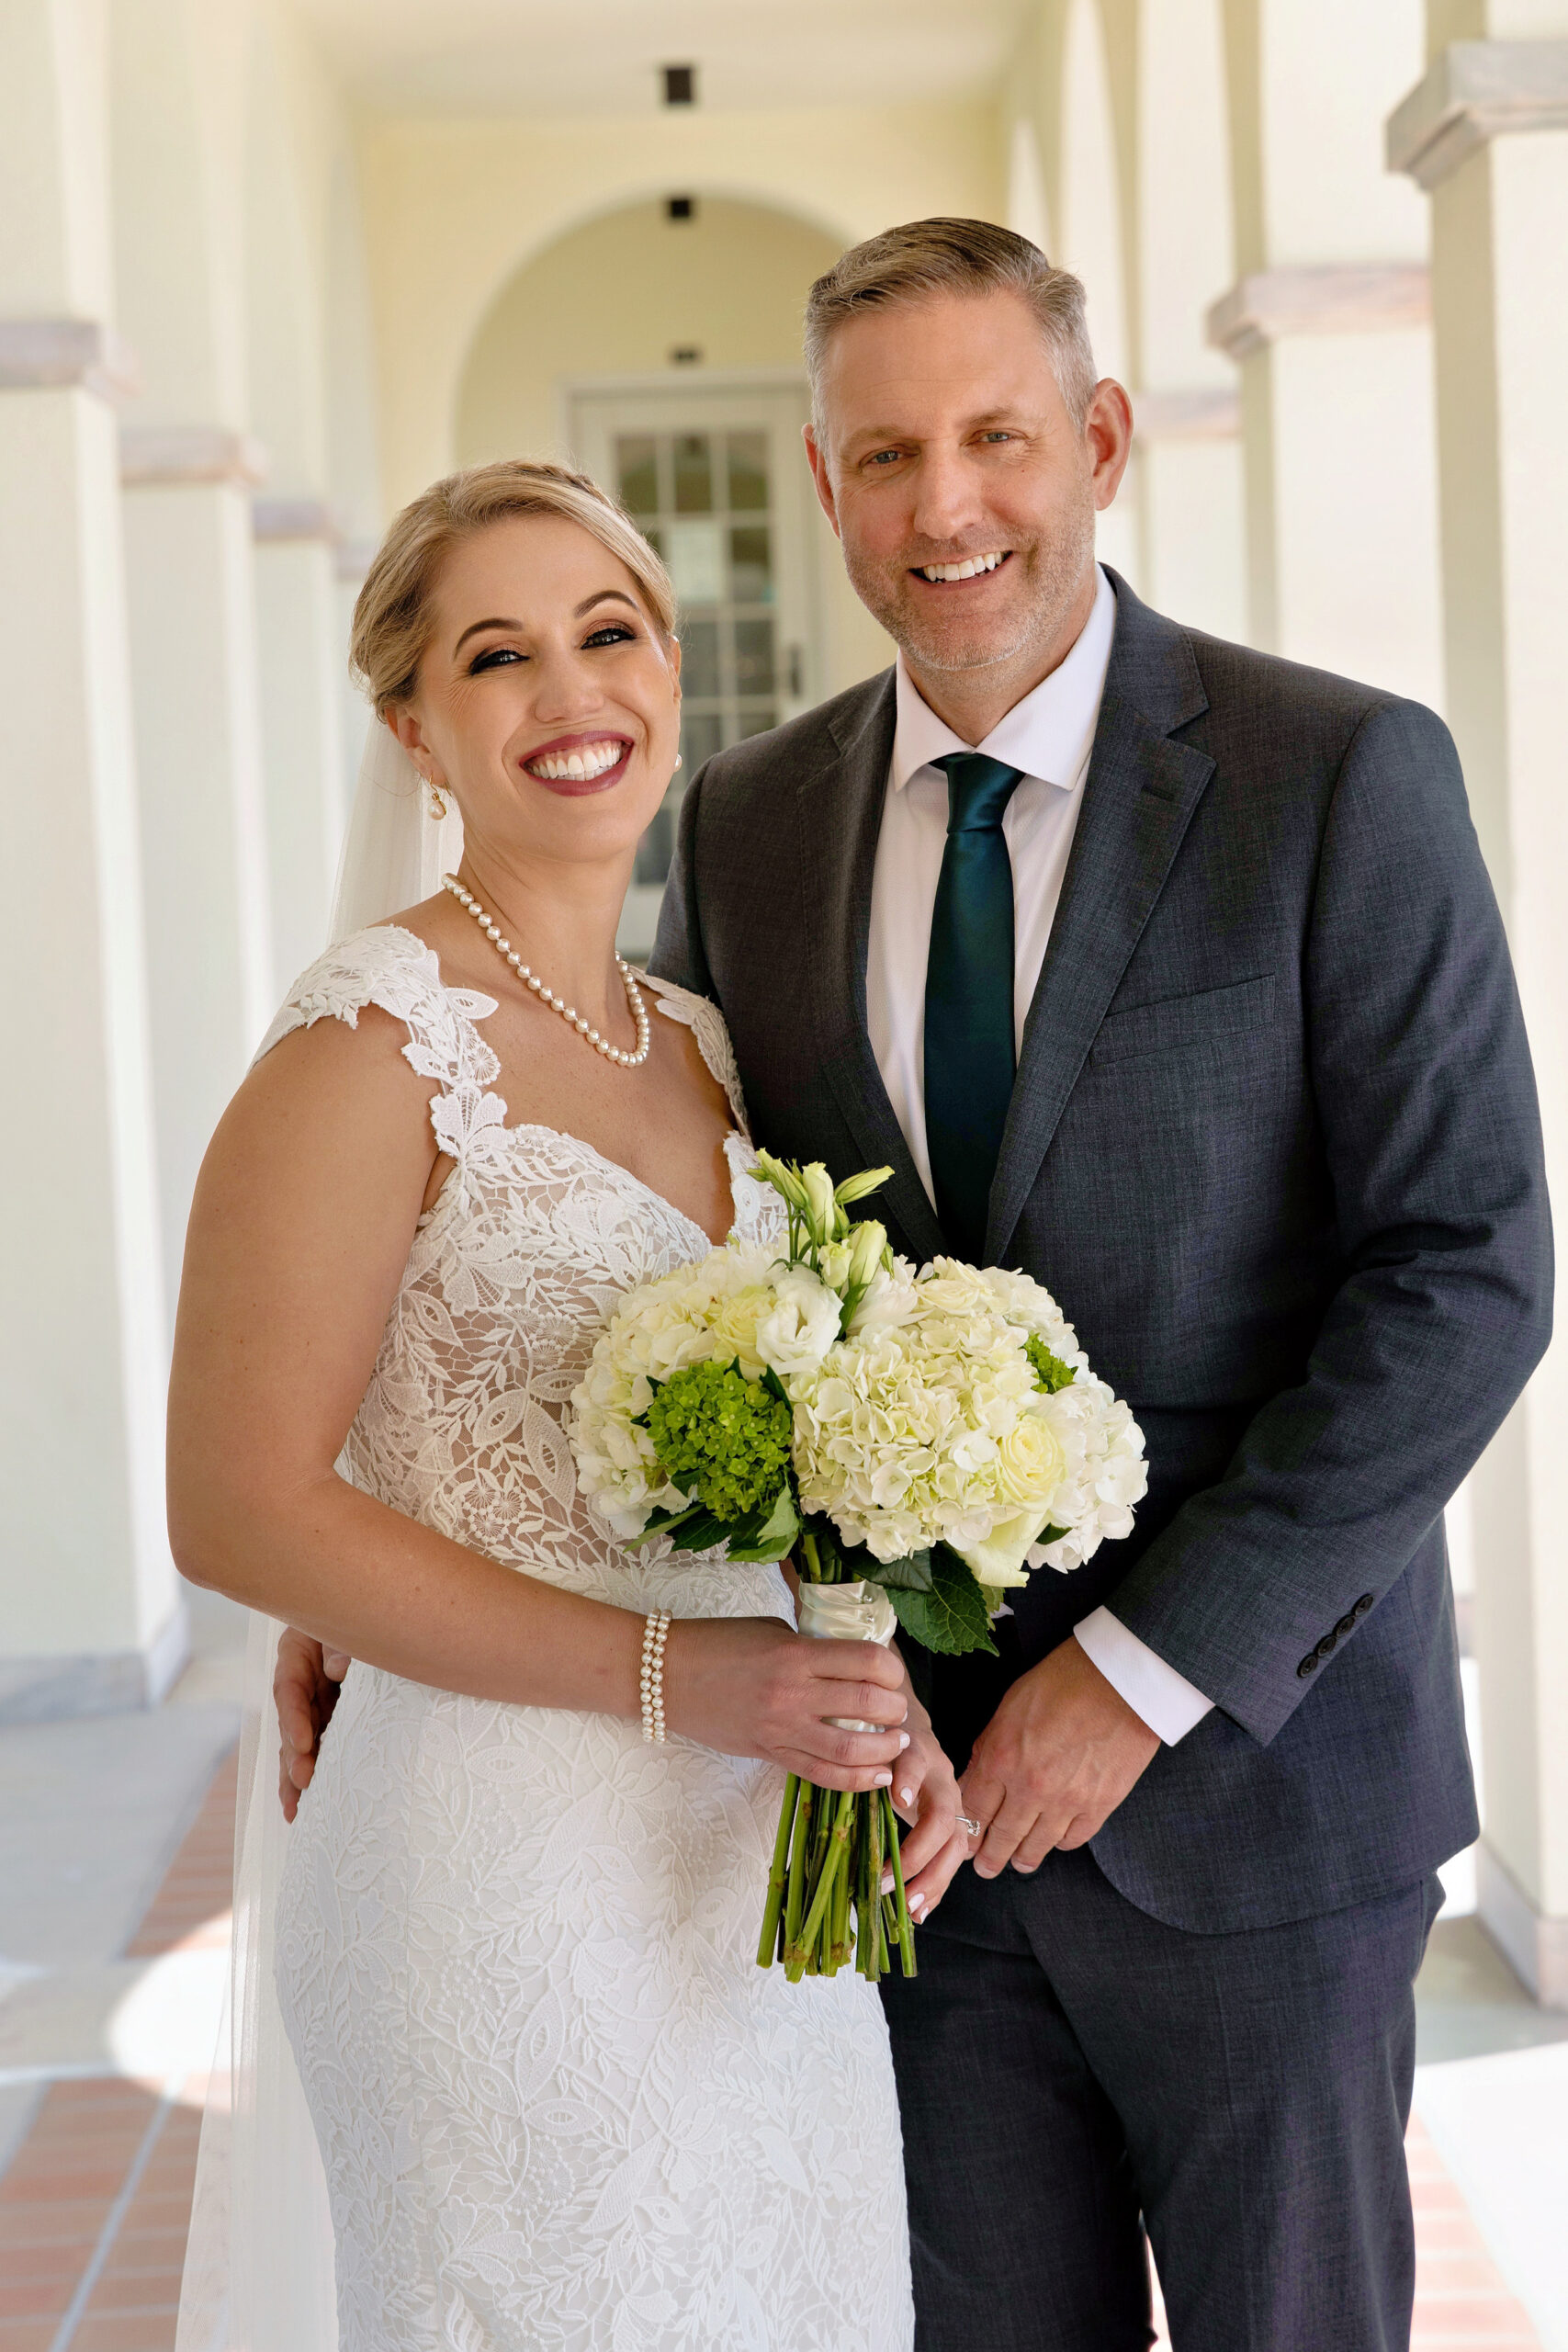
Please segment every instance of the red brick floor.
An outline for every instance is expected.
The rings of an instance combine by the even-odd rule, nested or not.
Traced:
[[[110,2080],[55,2084],[0,2185],[0,2352],[172,2352],[200,2122],[192,2085],[174,2098],[128,2082]],[[1462,2199],[1419,2122],[1413,2120],[1407,2143],[1416,2213],[1418,2275],[1412,2352],[1541,2352],[1537,2332],[1495,2270]],[[217,1934],[230,1902],[235,1763],[224,1763],[129,1950],[129,1956],[155,1956],[207,1930]],[[1168,2348],[1161,2314],[1158,2346]]]
[[[0,2184],[0,2352],[172,2352],[198,2140],[200,2086],[181,2086],[185,2098],[166,2097],[135,2083],[108,2079],[55,2083]],[[232,1754],[220,1767],[198,1813],[128,1949],[128,1957],[155,1957],[201,1935],[221,1935],[231,1899],[236,1760]]]

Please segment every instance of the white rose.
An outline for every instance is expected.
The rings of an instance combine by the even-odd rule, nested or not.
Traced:
[[[1022,1509],[1049,1505],[1067,1469],[1064,1449],[1053,1428],[1038,1413],[1021,1414],[1011,1430],[997,1439],[996,1488],[999,1498]]]
[[[774,1306],[757,1326],[755,1346],[761,1362],[785,1381],[815,1372],[840,1337],[840,1303],[837,1295],[807,1269],[796,1267],[779,1276],[774,1283]]]
[[[756,1343],[759,1325],[773,1305],[773,1293],[770,1286],[752,1284],[720,1298],[710,1310],[709,1324],[714,1359],[721,1363],[734,1362],[747,1379],[759,1379],[766,1366]]]

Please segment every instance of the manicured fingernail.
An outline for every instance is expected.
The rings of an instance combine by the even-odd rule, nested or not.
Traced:
[[[892,1777],[891,1772],[886,1771],[877,1774],[873,1784],[879,1788],[886,1788],[891,1786]]]
[[[907,1749],[910,1744],[910,1736],[906,1733],[900,1735],[899,1745],[899,1752]]]
[[[894,1875],[892,1871],[889,1867],[883,1871],[880,1883],[880,1892],[885,1895],[892,1892],[894,1884]]]
[[[912,1805],[914,1802],[914,1792],[911,1786],[901,1787],[898,1792],[900,1803],[907,1806]]]
[[[909,1905],[911,1917],[918,1921],[923,1921],[927,1907],[927,1898],[922,1894],[918,1894],[911,1899]]]

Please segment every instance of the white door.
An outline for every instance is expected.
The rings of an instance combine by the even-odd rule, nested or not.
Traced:
[[[619,940],[623,954],[644,958],[652,946],[683,786],[716,751],[801,712],[820,697],[810,484],[799,435],[808,411],[804,383],[774,379],[600,383],[570,393],[570,438],[581,466],[618,497],[665,560],[675,585],[682,653],[682,767],[641,844]]]

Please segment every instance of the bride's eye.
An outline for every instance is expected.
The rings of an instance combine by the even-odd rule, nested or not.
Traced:
[[[597,629],[584,639],[584,649],[611,644],[636,641],[636,631],[626,624],[613,623]]]
[[[500,665],[516,662],[523,658],[513,648],[500,646],[483,650],[470,663],[468,673],[470,676]]]

